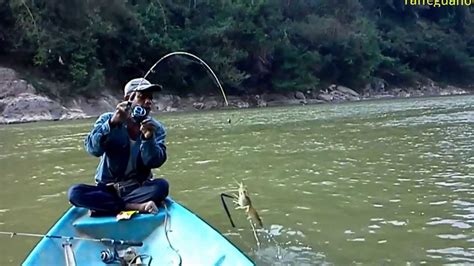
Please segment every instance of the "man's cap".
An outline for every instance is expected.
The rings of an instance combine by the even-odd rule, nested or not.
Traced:
[[[143,78],[136,78],[131,80],[125,85],[124,90],[124,96],[127,96],[136,91],[160,91],[162,88],[162,86],[158,84],[152,84],[147,80]]]

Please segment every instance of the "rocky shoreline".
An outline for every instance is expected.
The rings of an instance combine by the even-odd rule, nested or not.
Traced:
[[[0,124],[9,124],[42,121],[80,119],[95,117],[104,112],[114,110],[115,106],[121,99],[121,95],[104,90],[96,99],[89,99],[82,97],[67,100],[61,99],[52,99],[39,93],[33,86],[23,79],[12,69],[0,67]],[[275,106],[332,103],[376,99],[455,95],[470,94],[473,90],[451,86],[442,87],[431,81],[427,81],[414,87],[406,88],[388,87],[384,81],[380,80],[369,84],[359,93],[349,88],[338,85],[332,85],[322,90],[315,90],[301,91],[285,94],[269,94],[238,96],[228,96],[229,105],[238,108],[265,107]],[[224,107],[222,96],[199,96],[189,95],[185,97],[160,93],[155,99],[155,106],[158,112],[168,112],[202,110],[216,109]]]

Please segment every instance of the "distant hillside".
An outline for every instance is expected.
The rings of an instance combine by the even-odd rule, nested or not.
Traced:
[[[392,85],[409,84],[425,77],[444,83],[472,83],[474,78],[474,17],[472,8],[463,6],[441,7],[405,6],[404,0],[239,0],[177,0],[67,0],[2,0],[0,4],[0,55],[7,65],[33,69],[46,78],[68,84],[64,90],[54,92],[62,96],[93,95],[96,89],[106,86],[119,88],[130,77],[142,76],[155,61],[166,53],[179,50],[191,52],[201,57],[213,68],[231,94],[243,94],[321,89],[332,83],[345,85],[360,91],[367,84],[374,80],[383,81]],[[151,76],[152,81],[162,83],[170,91],[177,94],[216,92],[215,85],[200,65],[186,59],[171,58]]]

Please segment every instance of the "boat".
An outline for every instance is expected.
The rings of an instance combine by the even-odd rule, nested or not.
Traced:
[[[91,217],[88,210],[84,208],[72,207],[65,213],[33,249],[23,263],[24,266],[37,265],[159,265],[255,265],[251,259],[214,228],[187,208],[168,197],[159,209],[158,214],[134,214],[130,220],[117,220],[116,216],[106,217]]]

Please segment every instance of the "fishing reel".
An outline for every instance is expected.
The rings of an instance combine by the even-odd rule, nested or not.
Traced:
[[[115,248],[112,250],[108,249],[106,250],[102,250],[100,253],[100,257],[103,263],[110,264],[115,262],[118,260],[119,256],[116,249]]]
[[[106,264],[110,264],[119,263],[122,265],[142,265],[141,261],[141,257],[150,257],[146,255],[139,255],[136,250],[130,247],[125,250],[120,251],[120,254],[114,246],[114,250],[109,249],[101,251],[100,256],[101,260]]]
[[[139,105],[137,105],[132,108],[131,107],[131,102],[130,104],[129,102],[129,109],[131,108],[131,111],[130,114],[132,119],[138,124],[139,124],[145,120],[147,116],[147,112],[145,108]]]

